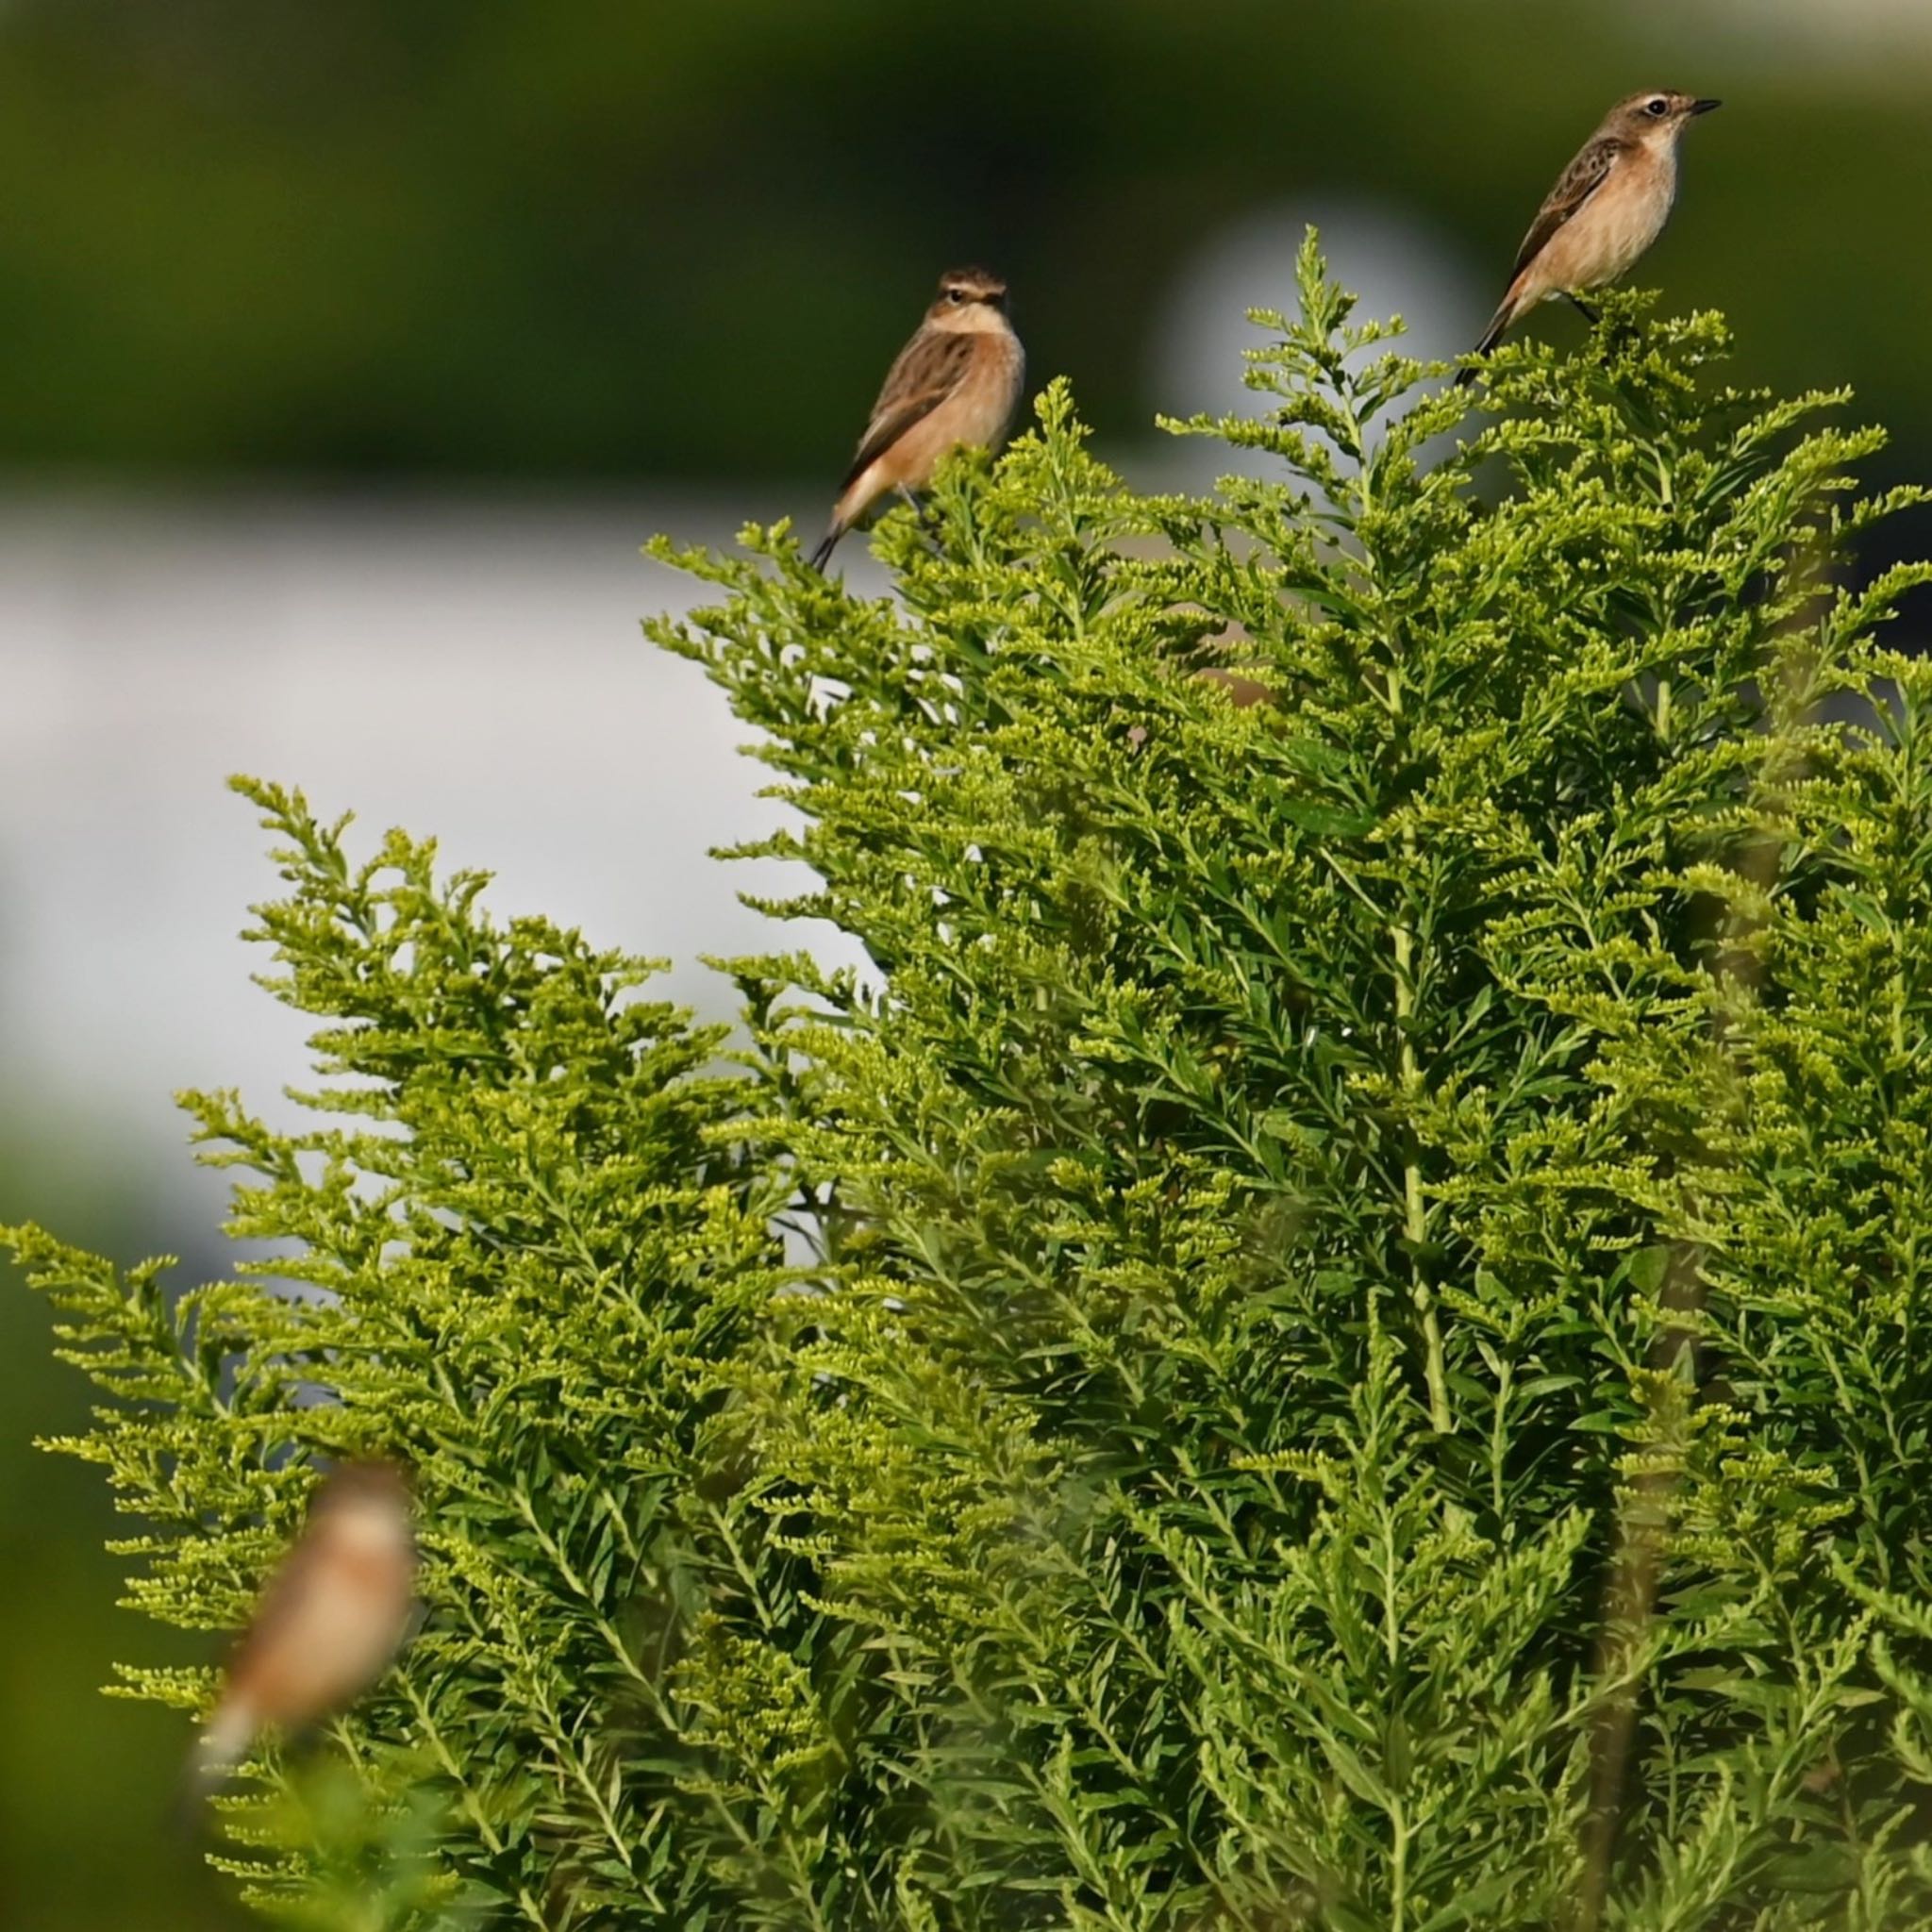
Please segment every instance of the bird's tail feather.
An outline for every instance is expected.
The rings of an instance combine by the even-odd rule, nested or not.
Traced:
[[[1494,348],[1516,317],[1517,308],[1513,289],[1500,306],[1471,352],[1474,357],[1487,357]],[[1462,368],[1456,379],[1456,388],[1465,387],[1474,382],[1480,371],[1473,364]]]
[[[247,1752],[257,1727],[253,1713],[242,1707],[225,1704],[215,1711],[195,1745],[179,1781],[173,1809],[174,1821],[180,1830],[192,1834],[200,1828],[208,1800]]]

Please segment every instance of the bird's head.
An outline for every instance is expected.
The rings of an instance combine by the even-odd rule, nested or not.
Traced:
[[[1002,278],[979,267],[952,270],[941,277],[938,294],[927,312],[926,321],[932,326],[966,333],[1005,328],[1008,287]]]
[[[410,1489],[405,1474],[391,1462],[374,1460],[348,1461],[333,1468],[317,1489],[308,1507],[309,1536],[329,1541],[406,1548],[410,1541]]]
[[[1613,108],[1607,118],[1604,131],[1629,142],[1651,145],[1660,141],[1674,142],[1691,120],[1723,105],[1715,98],[1694,96],[1668,90],[1651,90],[1632,94]]]

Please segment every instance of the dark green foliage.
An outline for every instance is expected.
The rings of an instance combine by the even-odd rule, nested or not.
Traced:
[[[186,469],[226,477],[254,496],[267,477],[525,479],[541,493],[574,476],[611,487],[816,478],[796,502],[820,513],[865,404],[948,260],[987,256],[1011,281],[1035,366],[1074,375],[1084,416],[1108,437],[1140,436],[1191,299],[1310,192],[1345,194],[1356,237],[1411,253],[1419,286],[1491,300],[1539,194],[1616,95],[1640,85],[1707,86],[1734,100],[1688,152],[1684,207],[1653,260],[1680,305],[1722,298],[1750,317],[1753,370],[1852,376],[1910,450],[1932,441],[1922,318],[1932,306],[1932,259],[1901,242],[1922,216],[1924,8],[1892,0],[1872,32],[1831,7],[1674,10],[1520,0],[1290,8],[1275,0],[1061,0],[892,8],[877,0],[490,8],[451,0],[15,0],[0,38],[0,181],[29,184],[33,215],[0,226],[0,454],[27,478],[141,470],[163,490]]]
[[[402,1666],[339,1732],[373,1808],[355,1833],[265,1806],[241,1822],[284,1859],[256,1888],[298,1907],[347,1870],[376,1924],[1161,1932],[1213,1928],[1912,1926],[1932,1911],[1932,1624],[1919,1468],[1932,1415],[1919,1232],[1932,1111],[1925,1033],[1932,998],[1932,675],[1873,641],[1919,570],[1840,590],[1847,543],[1891,502],[1847,504],[1847,471],[1878,441],[1716,384],[1717,320],[1651,322],[1629,296],[1574,357],[1517,346],[1492,365],[1500,420],[1442,450],[1465,406],[1350,318],[1309,245],[1300,318],[1262,317],[1258,420],[1185,425],[1277,459],[1209,502],[1139,497],[1089,456],[1062,389],[1004,460],[951,465],[929,528],[896,511],[878,535],[898,595],[859,603],[804,568],[789,532],[749,532],[744,558],[685,557],[723,601],[656,636],[711,668],[803,818],[758,850],[804,858],[818,884],[791,905],[860,939],[876,974],[822,975],[801,958],[741,963],[750,1050],[625,996],[639,969],[534,922],[499,932],[405,840],[359,873],[296,798],[251,790],[286,842],[291,900],[264,916],[347,1124],[291,1141],[218,1097],[194,1103],[208,1138],[255,1172],[233,1224],[291,1251],[183,1301],[26,1234],[26,1259],[68,1310],[75,1353],[123,1399],[82,1445],[156,1524],[141,1601],[175,1622],[228,1623],[293,1517],[314,1451],[392,1448],[421,1472],[430,1620]],[[1243,708],[1212,674],[1234,664],[1274,695]],[[142,1678],[137,1688],[192,1705],[201,1681]]]

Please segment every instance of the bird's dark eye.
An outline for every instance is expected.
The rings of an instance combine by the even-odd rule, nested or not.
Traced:
[[[1663,96],[1650,98],[1645,104],[1644,111],[1654,117],[1661,117],[1667,113],[1669,103]]]
[[[946,291],[948,300],[955,305],[961,304],[967,299],[964,290],[957,288],[952,288]]]

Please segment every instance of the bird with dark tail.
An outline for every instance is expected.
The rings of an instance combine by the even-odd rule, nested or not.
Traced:
[[[303,1530],[267,1581],[249,1624],[229,1659],[220,1693],[190,1766],[180,1799],[183,1823],[198,1819],[203,1800],[250,1750],[264,1730],[298,1734],[348,1705],[373,1684],[395,1657],[415,1613],[416,1556],[407,1479],[387,1461],[358,1461],[342,1464],[324,1479],[314,1494]]]
[[[1666,91],[1650,91],[1631,95],[1612,108],[1597,130],[1569,164],[1541,206],[1519,251],[1509,288],[1472,354],[1485,357],[1511,326],[1541,301],[1568,298],[1593,323],[1596,314],[1581,298],[1582,292],[1617,280],[1654,244],[1669,218],[1677,190],[1679,143],[1691,120],[1720,107],[1720,101]],[[1456,377],[1458,388],[1474,380],[1479,370],[1472,363]]]
[[[947,273],[920,327],[891,364],[812,563],[823,571],[840,539],[884,495],[895,491],[910,501],[928,485],[942,458],[958,446],[995,447],[1003,441],[1016,410],[1024,383],[1024,356],[1008,315],[1005,281],[982,269],[964,269]]]

